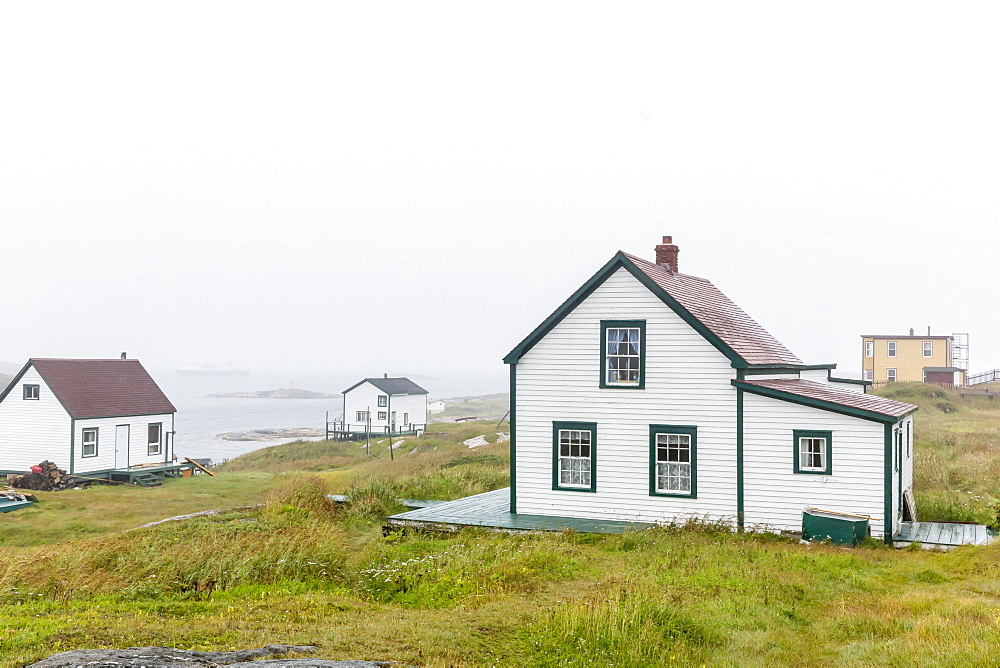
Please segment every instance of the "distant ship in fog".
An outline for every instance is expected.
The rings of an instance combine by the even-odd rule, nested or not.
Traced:
[[[227,362],[223,363],[188,363],[175,371],[182,376],[245,376],[250,374],[250,371],[238,362]]]

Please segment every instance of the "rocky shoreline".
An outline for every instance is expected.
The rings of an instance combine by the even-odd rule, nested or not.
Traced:
[[[301,439],[322,437],[326,435],[325,430],[320,428],[289,428],[287,429],[262,429],[243,431],[219,433],[217,437],[227,441],[266,441],[286,439]]]
[[[310,399],[341,398],[342,395],[336,394],[327,394],[306,390],[291,388],[278,388],[280,389],[261,391],[248,391],[238,392],[209,394],[208,397],[213,398],[242,398],[297,399]]]

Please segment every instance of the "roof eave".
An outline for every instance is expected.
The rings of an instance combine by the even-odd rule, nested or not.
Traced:
[[[764,387],[736,380],[731,380],[731,384],[735,387],[756,394],[816,408],[885,424],[895,424],[917,411],[916,407],[899,416],[893,416],[863,409],[846,406],[825,400],[808,397],[777,389]]]

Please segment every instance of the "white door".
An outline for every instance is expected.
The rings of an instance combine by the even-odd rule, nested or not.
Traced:
[[[115,453],[115,468],[124,468],[128,467],[128,457],[129,441],[130,425],[118,425],[116,428]]]

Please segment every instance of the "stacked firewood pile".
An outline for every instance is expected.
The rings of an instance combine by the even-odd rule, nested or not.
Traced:
[[[32,472],[21,475],[8,476],[7,482],[11,486],[18,489],[26,489],[44,491],[58,491],[73,486],[73,478],[51,461],[45,460],[38,465],[32,467]]]

